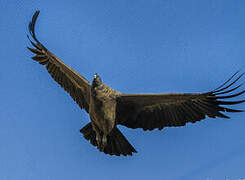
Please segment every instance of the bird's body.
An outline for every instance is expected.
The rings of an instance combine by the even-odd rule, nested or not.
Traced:
[[[131,155],[136,151],[119,130],[116,125],[125,126],[132,129],[139,128],[145,130],[162,129],[165,127],[173,127],[184,126],[188,123],[195,123],[208,117],[213,118],[219,117],[226,118],[228,117],[221,112],[242,112],[242,110],[237,110],[222,106],[225,105],[232,105],[245,102],[245,100],[235,101],[222,101],[225,99],[233,98],[245,94],[244,90],[238,93],[233,94],[229,94],[242,86],[242,84],[232,87],[244,74],[238,75],[238,71],[224,83],[213,91],[202,93],[195,93],[147,94],[126,94],[120,93],[104,84],[99,76],[96,73],[92,83],[67,65],[40,43],[35,34],[35,24],[40,11],[36,11],[29,25],[29,31],[35,42],[29,40],[35,48],[27,48],[33,53],[37,55],[32,58],[46,68],[51,77],[67,91],[76,103],[90,115],[91,122],[84,126],[80,131],[87,140],[101,151],[107,154],[114,155]]]
[[[108,136],[116,125],[116,99],[119,94],[118,92],[102,83],[100,78],[97,74],[94,80],[98,82],[93,82],[91,89],[90,98],[89,113],[92,124],[93,130],[96,132],[97,142],[103,144],[103,146],[105,146],[107,142],[107,134]]]

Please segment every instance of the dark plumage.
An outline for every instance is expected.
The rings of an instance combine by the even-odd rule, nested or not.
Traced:
[[[229,99],[245,93],[244,90],[238,93],[230,95],[228,94],[241,87],[242,84],[234,87],[232,87],[244,74],[238,75],[238,71],[221,86],[214,90],[209,92],[203,93],[169,94],[123,94],[118,92],[104,84],[98,74],[95,74],[92,84],[82,76],[62,62],[60,59],[50,52],[40,43],[35,34],[35,24],[40,11],[36,11],[29,25],[29,31],[34,41],[29,39],[32,44],[35,48],[27,48],[33,53],[37,55],[32,58],[45,67],[54,80],[60,84],[70,95],[78,105],[90,115],[91,122],[81,129],[80,131],[87,140],[101,151],[107,154],[114,155],[131,155],[136,151],[119,130],[116,125],[122,125],[132,129],[141,128],[144,130],[162,129],[166,127],[184,126],[188,122],[194,123],[207,117],[214,118],[218,117],[227,118],[222,112],[242,112],[242,111],[221,106],[224,105],[232,105],[245,102],[245,100],[235,101],[223,101],[223,99]]]

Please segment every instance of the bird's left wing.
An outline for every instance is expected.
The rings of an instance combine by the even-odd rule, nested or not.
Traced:
[[[80,107],[80,108],[85,109],[88,113],[89,111],[90,95],[90,87],[91,85],[89,81],[88,81],[81,75],[68,66],[57,57],[45,48],[39,41],[36,37],[35,32],[35,25],[39,12],[37,10],[33,16],[32,20],[29,24],[29,31],[32,37],[35,41],[37,43],[35,43],[29,39],[32,44],[35,48],[36,49],[30,48],[28,47],[29,50],[35,54],[37,55],[32,58],[33,59],[46,67],[47,70],[54,80],[59,84],[67,91]]]
[[[235,101],[223,101],[223,99],[227,99],[235,97],[245,93],[245,91],[230,95],[223,95],[233,91],[239,88],[242,84],[230,89],[229,88],[241,78],[243,74],[242,74],[230,84],[224,87],[237,73],[235,73],[231,78],[218,88],[212,91],[205,93],[198,93],[176,94],[121,94],[117,99],[117,106],[116,119],[117,123],[133,129],[138,128],[142,128],[145,130],[152,130],[156,128],[161,129],[165,127],[178,126],[184,126],[188,122],[194,123],[203,119],[207,116],[212,118],[219,117],[226,118],[230,118],[220,112],[241,112],[241,110],[230,109],[230,108],[220,106],[222,105],[231,105],[240,103],[245,102],[245,100]]]

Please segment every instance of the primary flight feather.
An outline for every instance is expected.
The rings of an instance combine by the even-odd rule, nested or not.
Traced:
[[[157,128],[160,130],[166,127],[172,127],[183,126],[189,122],[195,123],[207,117],[214,118],[219,117],[230,118],[221,112],[242,112],[242,110],[238,110],[225,107],[221,105],[232,105],[245,102],[245,100],[235,101],[224,101],[224,99],[229,99],[245,93],[244,90],[235,94],[228,94],[241,87],[242,84],[232,87],[245,73],[240,74],[236,73],[218,88],[212,91],[203,93],[167,94],[122,94],[104,84],[98,74],[95,74],[92,83],[68,66],[40,43],[35,34],[35,24],[40,11],[36,11],[29,25],[29,32],[34,41],[28,37],[34,48],[27,48],[36,55],[32,59],[38,62],[45,67],[53,79],[63,87],[70,95],[76,103],[90,115],[91,122],[81,129],[80,131],[87,140],[101,151],[107,154],[114,155],[131,155],[136,151],[119,130],[116,125],[122,125],[132,129],[141,128],[144,130],[152,130]]]

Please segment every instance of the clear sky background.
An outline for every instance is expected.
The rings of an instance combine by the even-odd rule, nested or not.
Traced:
[[[79,130],[89,122],[89,116],[75,104],[68,94],[49,76],[44,67],[31,60],[31,54],[26,48],[29,43],[26,37],[28,30],[27,26],[36,9],[41,11],[37,24],[37,35],[43,44],[70,66],[91,81],[94,73],[100,74],[104,82],[119,91],[124,93],[202,92],[213,90],[239,69],[245,72],[245,0],[239,0],[153,0],[149,1],[139,0],[51,0],[32,0],[28,1],[14,0],[0,0],[0,59],[1,63],[0,80],[0,180],[65,180],[69,179],[78,180],[90,180],[94,179],[107,180],[155,179],[180,180],[212,180],[245,178],[244,164],[245,160],[245,113],[235,114],[230,114],[230,120],[220,118],[214,119],[208,118],[204,121],[178,128],[166,128],[162,131],[156,130],[147,132],[119,127],[138,152],[131,157],[123,157],[109,156],[101,153],[81,136]],[[245,104],[234,106],[239,109],[245,109]]]

